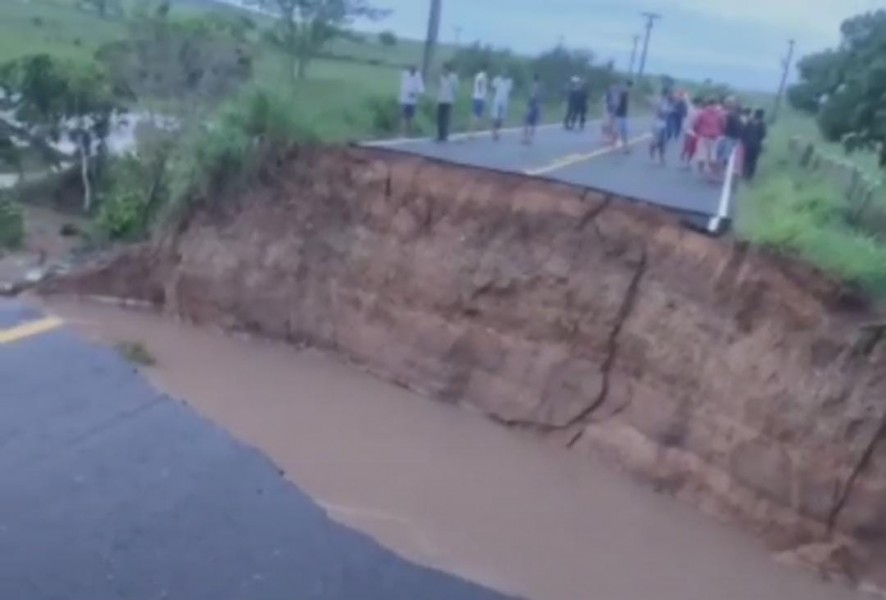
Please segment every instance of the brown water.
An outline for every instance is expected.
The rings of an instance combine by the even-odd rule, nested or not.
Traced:
[[[109,343],[124,341],[143,343],[159,363],[145,372],[155,384],[181,399],[243,441],[261,449],[337,520],[368,533],[404,557],[510,592],[544,600],[806,600],[860,598],[860,594],[822,582],[809,572],[789,569],[774,562],[759,541],[710,520],[685,505],[636,482],[589,456],[502,428],[469,411],[438,403],[378,380],[329,356],[261,341],[237,339],[144,314],[95,305],[54,301],[50,308],[89,335]]]

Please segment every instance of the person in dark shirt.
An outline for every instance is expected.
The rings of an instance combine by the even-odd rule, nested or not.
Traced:
[[[576,93],[576,118],[580,130],[584,131],[586,125],[589,107],[589,87],[587,81],[581,81],[580,85]]]
[[[632,81],[628,80],[624,85],[620,86],[617,92],[613,113],[616,139],[616,146],[620,146],[625,153],[630,153],[630,148],[628,140],[629,132],[629,123],[628,123],[630,103],[630,92],[632,85]]]
[[[725,103],[726,109],[726,113],[724,119],[723,137],[720,142],[718,150],[718,161],[720,169],[726,169],[733,154],[742,138],[744,127],[742,123],[740,109],[735,100],[730,99]]]
[[[744,175],[747,180],[752,180],[756,175],[759,159],[763,151],[764,143],[768,133],[765,118],[765,110],[759,109],[754,112],[753,116],[750,120],[744,127],[742,134],[742,141],[744,148]]]

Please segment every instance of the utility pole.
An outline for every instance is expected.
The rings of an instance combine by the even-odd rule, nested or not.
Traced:
[[[633,75],[636,62],[636,58],[638,47],[639,42],[641,37],[640,35],[633,35],[633,43],[629,66],[628,75],[629,79],[633,78]]]
[[[782,61],[783,72],[778,92],[777,93],[773,113],[770,120],[773,122],[778,118],[786,88],[795,49],[795,40],[791,39],[788,43],[788,51],[786,56]]]
[[[645,72],[648,51],[652,30],[656,21],[662,18],[659,14],[648,12],[641,13],[646,20],[646,31],[644,44],[637,79],[641,79]]]
[[[426,82],[433,66],[434,55],[439,37],[439,33],[442,9],[442,0],[430,0],[430,8],[428,22],[428,28],[423,57],[422,70],[422,76]]]

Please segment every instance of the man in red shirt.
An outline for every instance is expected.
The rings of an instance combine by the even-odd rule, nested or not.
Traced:
[[[716,174],[717,147],[718,141],[723,134],[725,125],[722,113],[716,103],[710,99],[705,102],[704,106],[697,115],[693,128],[698,138],[697,156],[699,172],[703,174],[707,171]]]

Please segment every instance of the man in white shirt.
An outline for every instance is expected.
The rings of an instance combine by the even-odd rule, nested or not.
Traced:
[[[448,141],[451,117],[452,113],[452,108],[456,98],[458,87],[458,78],[447,63],[441,75],[438,92],[438,100],[437,121],[438,131],[437,142],[444,142]]]
[[[399,100],[402,118],[402,130],[404,136],[411,136],[413,132],[413,126],[419,99],[425,93],[424,83],[421,75],[417,70],[415,66],[411,66],[402,73]]]
[[[488,76],[484,68],[475,75],[472,98],[472,112],[470,124],[470,135],[474,132],[485,117],[485,111],[489,85]]]
[[[498,140],[500,137],[500,131],[507,117],[510,96],[513,85],[512,80],[505,74],[500,74],[493,79],[492,83],[493,101],[492,108],[493,130],[493,139]]]

